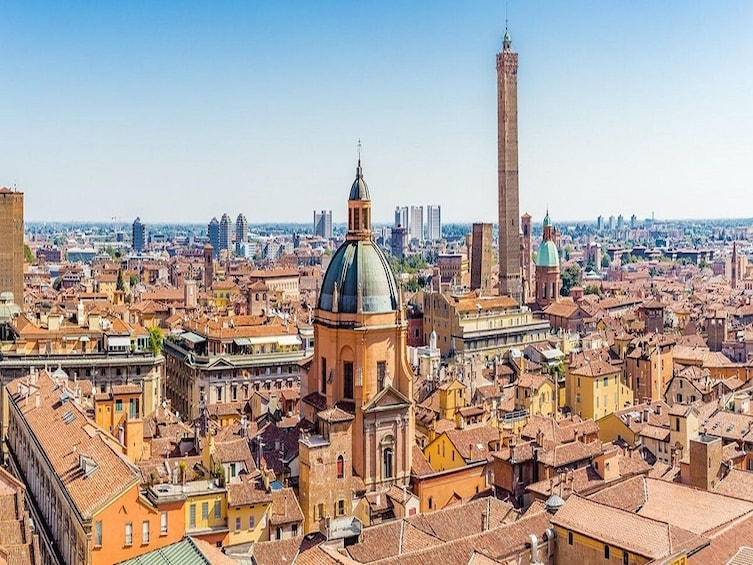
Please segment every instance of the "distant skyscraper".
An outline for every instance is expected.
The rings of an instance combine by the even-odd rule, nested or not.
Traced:
[[[471,290],[481,290],[482,294],[490,292],[491,287],[492,266],[493,258],[492,246],[493,230],[492,223],[474,223],[472,228],[471,271]]]
[[[622,214],[620,214],[617,219],[617,228],[618,230],[622,230],[624,227],[624,218]]]
[[[0,190],[0,292],[12,292],[14,296],[14,302],[19,305],[23,305],[23,276],[24,254],[24,200],[23,193],[13,191],[3,186]]]
[[[499,244],[499,295],[509,295],[521,304],[522,298],[519,198],[518,153],[517,85],[518,54],[512,51],[510,34],[506,28],[503,43],[503,48],[496,58],[498,97],[498,198]]]
[[[409,240],[417,239],[419,241],[423,241],[424,237],[424,229],[423,206],[411,206],[409,214]]]
[[[637,218],[635,214],[631,215],[630,224],[631,229],[635,229],[637,226]]]
[[[215,259],[219,257],[220,241],[220,228],[219,223],[216,217],[213,217],[208,225],[208,230],[207,234],[209,239],[209,244],[211,245],[213,254]]]
[[[232,222],[231,218],[228,213],[224,213],[220,220],[219,231],[219,238],[220,250],[229,250],[232,239]]]
[[[132,246],[134,251],[141,252],[145,249],[147,241],[146,226],[141,221],[139,216],[134,221],[132,227]]]
[[[602,215],[599,215],[597,219],[597,229],[598,231],[602,231],[604,227],[604,219]]]
[[[235,241],[236,255],[243,256],[245,253],[244,249],[248,234],[248,221],[244,214],[240,213],[237,217],[235,229],[236,229]]]
[[[314,235],[327,239],[331,239],[333,235],[332,228],[332,210],[323,210],[320,212],[314,211]]]
[[[394,225],[403,227],[408,229],[408,208],[406,205],[401,207],[396,207],[395,212],[395,218]]]
[[[608,228],[610,231],[615,229],[615,217],[612,215],[610,215],[608,222]]]
[[[441,207],[438,205],[427,205],[426,237],[430,241],[435,241],[440,240],[442,236],[441,225]]]

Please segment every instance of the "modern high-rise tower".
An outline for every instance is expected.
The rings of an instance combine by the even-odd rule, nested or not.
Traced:
[[[394,226],[401,226],[407,230],[409,222],[408,221],[408,206],[398,206],[395,210],[395,217]]]
[[[146,227],[141,221],[139,216],[137,217],[132,224],[132,247],[135,252],[142,252],[146,247],[147,242]]]
[[[424,223],[423,206],[410,206],[409,219],[409,238],[412,240],[416,239],[421,243],[424,239]]]
[[[331,239],[333,237],[332,222],[332,210],[323,210],[320,213],[314,210],[314,221],[313,225],[314,229],[314,235],[327,239]]]
[[[510,296],[520,303],[522,298],[521,262],[518,168],[517,80],[518,54],[512,51],[511,39],[507,28],[504,37],[502,50],[496,57],[498,96],[498,208],[499,230],[499,294]]]
[[[14,191],[4,187],[0,191],[0,292],[12,292],[14,296],[14,302],[18,305],[23,305],[23,292],[24,288],[23,277],[24,253],[24,193]]]
[[[426,239],[433,242],[441,239],[441,209],[440,205],[427,205],[426,210],[427,210],[426,225]]]
[[[235,242],[236,254],[241,256],[245,254],[245,245],[248,238],[248,221],[244,214],[239,213],[236,219],[236,224],[235,231],[236,229]]]
[[[219,257],[220,243],[220,226],[218,221],[216,217],[213,217],[209,223],[207,232],[209,243],[212,248],[215,260]]]
[[[228,213],[224,213],[220,220],[219,241],[220,250],[231,250],[232,234],[232,228],[233,226],[231,218]]]

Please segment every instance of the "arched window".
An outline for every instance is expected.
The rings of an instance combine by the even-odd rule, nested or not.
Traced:
[[[428,502],[428,506],[429,510],[432,510],[433,508],[433,497],[429,497]]]
[[[337,478],[340,479],[344,477],[344,459],[342,455],[337,456]]]

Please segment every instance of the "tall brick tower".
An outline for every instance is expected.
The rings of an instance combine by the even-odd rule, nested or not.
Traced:
[[[0,292],[12,292],[14,296],[14,302],[22,307],[24,298],[23,293],[24,288],[23,277],[24,255],[24,193],[13,191],[3,186],[0,190]]]
[[[512,51],[510,35],[506,28],[501,52],[496,57],[498,96],[498,208],[499,230],[499,294],[510,296],[521,304],[522,298],[520,228],[518,174],[517,77],[518,54]]]

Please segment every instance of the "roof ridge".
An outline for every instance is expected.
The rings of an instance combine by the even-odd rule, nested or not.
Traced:
[[[405,524],[405,520],[401,520],[400,531],[399,539],[398,544],[398,555],[402,555],[403,550],[404,536]]]

